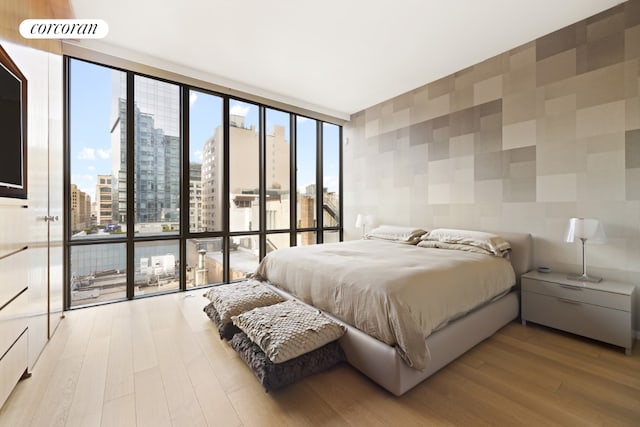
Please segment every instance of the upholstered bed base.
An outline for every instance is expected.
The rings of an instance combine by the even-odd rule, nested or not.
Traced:
[[[515,291],[504,297],[452,323],[428,337],[426,341],[431,354],[431,359],[427,368],[421,371],[408,367],[399,356],[395,349],[351,327],[340,342],[346,355],[348,362],[377,383],[395,395],[400,396],[485,339],[489,337],[518,316],[519,310],[519,299]]]

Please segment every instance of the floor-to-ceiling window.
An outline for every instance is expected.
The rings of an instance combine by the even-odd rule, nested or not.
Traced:
[[[67,128],[65,173],[67,190],[66,245],[67,307],[76,307],[198,287],[237,280],[251,274],[265,254],[283,247],[339,241],[341,237],[341,127],[335,124],[207,90],[107,66],[67,57],[65,62]]]

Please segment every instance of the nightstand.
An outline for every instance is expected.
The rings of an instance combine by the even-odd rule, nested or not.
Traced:
[[[605,280],[598,283],[589,283],[570,280],[562,273],[543,273],[532,271],[521,276],[522,318],[523,326],[529,321],[623,347],[627,355],[631,355],[633,344],[633,335],[632,328],[635,285]]]

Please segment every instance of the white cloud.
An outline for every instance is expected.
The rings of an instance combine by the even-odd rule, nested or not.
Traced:
[[[249,111],[250,107],[248,106],[243,106],[239,104],[233,104],[235,105],[231,106],[230,113],[232,115],[238,115],[244,117],[246,116]]]
[[[200,150],[196,150],[194,153],[194,154],[196,158],[197,159],[201,161],[203,160],[203,152]]]
[[[110,158],[111,154],[110,151],[106,150],[98,149],[98,156],[102,159],[106,159]]]
[[[95,160],[95,149],[86,147],[84,147],[78,156],[78,159],[83,160]]]
[[[195,92],[191,92],[189,100],[190,106],[192,106],[197,101],[198,97],[196,93]]]
[[[337,176],[323,176],[323,183],[324,187],[328,189],[328,191],[333,192],[337,192],[339,187],[339,183],[338,178]]]
[[[94,171],[95,170],[95,166],[89,166],[86,168],[90,171]]]
[[[309,120],[309,118],[301,116],[298,116],[296,117],[297,123],[303,123]]]
[[[84,181],[88,181],[92,182],[94,180],[94,176],[89,174],[83,174],[85,175],[79,174],[81,175],[72,175],[71,178],[71,183],[80,186],[80,182]]]

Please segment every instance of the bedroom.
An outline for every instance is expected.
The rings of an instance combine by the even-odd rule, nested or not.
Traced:
[[[640,216],[637,155],[638,103],[637,70],[637,2],[629,2],[630,12],[621,19],[633,25],[620,27],[620,14],[615,13],[607,19],[588,20],[592,42],[571,46],[561,32],[533,41],[529,38],[499,51],[504,53],[466,69],[483,58],[451,70],[457,77],[441,79],[426,86],[414,85],[408,94],[383,98],[389,100],[355,113],[344,127],[343,153],[344,240],[358,239],[362,231],[354,226],[357,213],[374,215],[377,224],[391,223],[435,228],[440,226],[530,232],[535,236],[534,266],[544,265],[558,271],[580,271],[581,259],[579,245],[564,243],[563,236],[568,219],[575,216],[595,217],[604,222],[608,240],[607,245],[587,246],[590,272],[611,280],[638,283]],[[493,105],[500,102],[500,113],[493,114],[462,135],[454,128],[458,111],[472,113],[476,104]],[[482,145],[483,153],[474,152],[476,141],[494,135],[497,128],[501,128],[499,149]],[[544,75],[547,98],[538,98],[535,81],[530,78],[537,73]],[[434,141],[427,144],[416,144],[411,135],[425,139],[430,127]],[[592,64],[580,62],[581,55],[592,57]],[[544,59],[536,61],[537,48]],[[637,378],[629,371],[627,382]],[[640,330],[636,314],[634,330]]]

